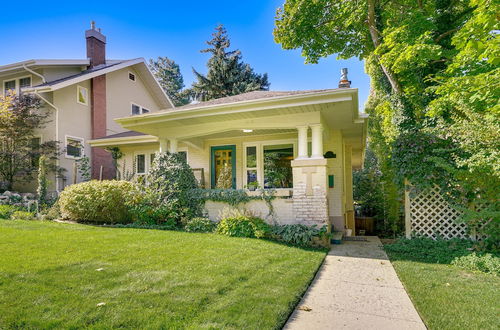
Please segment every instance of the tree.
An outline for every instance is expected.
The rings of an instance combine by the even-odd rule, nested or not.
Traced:
[[[37,172],[39,156],[46,155],[48,162],[47,169],[51,171],[57,170],[54,160],[58,158],[58,143],[55,141],[48,141],[40,144],[36,143],[35,134],[36,130],[43,128],[49,115],[48,111],[41,107],[41,103],[38,97],[31,95],[24,94],[19,96],[14,95],[0,96],[0,139],[1,143],[0,150],[0,180],[6,182],[6,188],[11,190],[16,181],[23,182],[32,180]]]
[[[268,74],[258,74],[253,71],[249,64],[243,63],[240,50],[226,51],[230,46],[230,41],[225,28],[221,24],[215,28],[216,32],[212,34],[213,38],[206,43],[211,47],[200,51],[203,53],[210,53],[211,57],[207,63],[208,73],[204,75],[193,69],[197,81],[193,84],[191,93],[205,101],[212,99],[235,95],[256,90],[269,90]]]
[[[418,191],[437,184],[451,203],[474,211],[471,217],[478,223],[477,228],[492,223],[498,229],[498,213],[499,177],[498,165],[500,161],[498,138],[500,115],[498,110],[499,88],[499,41],[498,0],[448,0],[390,1],[372,0],[350,1],[309,1],[289,0],[278,10],[274,34],[276,40],[286,49],[301,48],[307,62],[315,62],[320,58],[336,53],[341,58],[357,57],[365,60],[366,70],[371,77],[372,89],[366,110],[370,115],[369,138],[384,174],[394,179],[401,189],[406,178]],[[483,215],[477,211],[485,207],[473,207],[481,203],[491,205]]]
[[[46,157],[43,155],[39,158],[38,175],[38,182],[37,193],[38,203],[39,207],[44,207],[46,204],[48,200],[47,191],[48,186],[47,173],[46,163],[47,161]]]
[[[178,64],[166,57],[159,56],[156,60],[150,59],[149,64],[150,69],[157,79],[165,92],[171,99],[175,106],[181,106],[189,103],[189,96],[187,92],[183,91],[184,85],[184,81]]]

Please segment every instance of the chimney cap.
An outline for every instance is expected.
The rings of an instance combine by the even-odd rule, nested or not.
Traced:
[[[350,88],[351,82],[352,81],[349,81],[347,76],[348,72],[348,68],[342,68],[341,71],[341,76],[338,87],[341,88]]]
[[[93,19],[90,23],[90,28],[93,30],[95,30],[95,22]]]
[[[95,21],[92,20],[90,26],[91,27],[90,29],[85,31],[85,36],[87,39],[91,37],[93,37],[100,41],[104,43],[106,43],[106,37],[102,34],[101,29],[102,28],[98,28],[96,29],[95,25]]]

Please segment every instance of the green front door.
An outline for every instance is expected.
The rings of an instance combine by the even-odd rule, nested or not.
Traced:
[[[217,146],[211,147],[211,188],[221,188],[225,189],[236,188],[236,145],[227,145],[225,146]]]

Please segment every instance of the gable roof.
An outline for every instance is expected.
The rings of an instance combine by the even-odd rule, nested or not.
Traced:
[[[125,60],[107,61],[106,64],[100,65],[95,67],[67,77],[44,83],[24,90],[28,92],[50,92],[99,76],[125,68],[133,66],[137,71],[158,102],[161,108],[173,108],[174,106],[172,102],[149,69],[143,58],[135,58],[137,59]]]

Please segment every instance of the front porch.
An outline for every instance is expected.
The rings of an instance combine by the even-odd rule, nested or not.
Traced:
[[[200,183],[206,188],[220,188],[247,189],[251,195],[255,187],[275,190],[277,197],[273,202],[274,214],[273,221],[283,224],[296,223],[320,226],[334,224],[335,230],[354,229],[354,217],[352,198],[352,168],[361,165],[365,139],[366,121],[357,111],[357,90],[344,88],[334,90],[320,91],[282,97],[274,97],[238,102],[190,105],[172,110],[124,118],[116,120],[125,128],[144,133],[141,137],[119,138],[112,137],[91,141],[93,147],[118,147],[124,155],[118,167],[122,171],[131,171],[137,175],[146,174],[156,151],[180,152],[184,154],[189,165],[193,168]],[[252,201],[245,206],[264,217],[268,214],[268,208],[263,201]],[[207,202],[206,208],[210,218],[216,218],[222,203]]]

